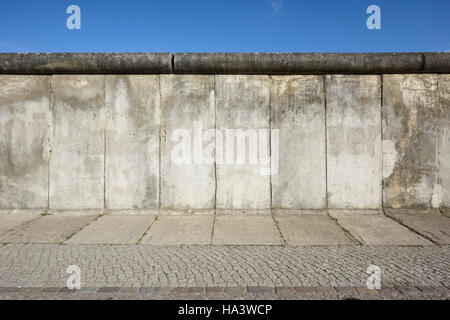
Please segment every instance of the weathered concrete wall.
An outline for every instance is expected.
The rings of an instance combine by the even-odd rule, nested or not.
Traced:
[[[328,206],[332,208],[357,208],[372,209],[381,208],[381,190],[382,168],[381,135],[381,82],[379,76],[371,75],[344,76],[333,75],[326,77],[327,105],[327,132]]]
[[[214,76],[195,76],[161,75],[161,111],[162,117],[161,140],[161,208],[168,209],[213,209],[215,205],[215,174],[214,161],[208,162],[206,158],[212,159],[214,148],[208,147],[210,145],[214,146],[214,136],[203,139],[204,130],[215,129],[214,84]]]
[[[279,165],[278,172],[272,175],[272,206],[276,208],[305,209],[316,209],[327,208],[326,191],[326,151],[324,86],[323,77],[319,76],[273,76],[271,84],[271,128],[279,130]]]
[[[439,120],[440,137],[439,142],[439,164],[440,180],[439,178],[440,207],[450,208],[450,75],[438,75],[439,106],[440,109]]]
[[[47,208],[48,204],[48,136],[49,110],[49,91],[50,85],[48,76],[0,76],[0,209],[28,209]]]
[[[270,156],[268,135],[255,137],[260,129],[269,129],[269,117],[270,81],[269,76],[222,75],[217,75],[215,79],[216,97],[216,128],[223,134],[222,145],[222,154],[217,164],[217,192],[216,196],[217,208],[222,209],[270,209],[270,163],[262,161],[265,155],[268,160]],[[248,132],[251,136],[246,136],[245,161],[239,161],[238,138],[234,138],[235,129]],[[251,150],[258,154],[256,163],[250,161]],[[251,138],[258,141],[251,146]]]
[[[437,90],[438,84],[436,75],[386,75],[383,79],[383,139],[384,185],[384,205],[389,208],[411,208],[434,207],[439,207],[438,159],[439,110]]]
[[[51,80],[51,121],[49,125],[51,129],[50,141],[49,182],[49,209],[98,209],[104,207],[104,170],[106,109],[105,108],[104,75],[54,75]]]
[[[140,54],[135,57],[125,54],[100,56],[88,55],[0,55],[0,73],[11,72],[0,76],[0,210],[26,209],[127,211],[153,213],[177,210],[196,212],[226,211],[268,213],[275,211],[312,209],[450,208],[450,194],[450,54],[417,54],[324,55],[272,54]]]
[[[159,77],[155,75],[107,75],[105,88],[107,116],[106,127],[106,142],[105,203],[107,209],[154,209],[159,207],[159,150],[160,110]]]

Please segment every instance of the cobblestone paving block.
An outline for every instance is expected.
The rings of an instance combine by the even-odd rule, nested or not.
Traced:
[[[40,215],[38,214],[25,214],[19,213],[21,214],[4,215],[0,215],[0,235],[17,228],[31,221],[40,217]]]
[[[174,215],[172,216],[160,216],[152,225],[146,236],[145,235],[140,243],[144,244],[159,245],[199,245],[210,244],[212,231],[214,220],[214,215]]]
[[[352,245],[354,243],[336,223],[336,222],[325,214],[305,214],[293,215],[287,214],[283,215],[278,213],[275,217],[281,232],[288,245]]]
[[[387,215],[399,220],[400,222],[426,236],[439,244],[450,244],[450,220],[439,212],[439,210],[403,210],[387,209],[385,211]]]
[[[419,286],[436,287],[445,292],[438,292],[444,294],[449,290],[443,284],[450,285],[448,269],[450,271],[450,246],[399,247],[395,246],[333,246],[311,247],[269,246],[150,246],[128,245],[34,245],[10,244],[0,246],[0,288],[26,287],[59,288],[66,287],[68,275],[66,271],[68,266],[75,265],[80,266],[82,291],[86,288],[119,287],[172,287],[179,291],[174,293],[189,293],[190,287],[225,287],[225,293],[240,294],[247,291],[246,287],[292,287],[302,294],[310,287],[365,287],[368,278],[367,269],[370,265],[380,266],[382,288],[389,286]]]
[[[331,216],[337,219],[338,223],[344,228],[348,230],[353,236],[363,243],[369,245],[431,245],[431,242],[421,237],[395,221],[385,216],[381,213],[352,213],[348,211],[340,210],[329,210]]]
[[[76,234],[65,243],[70,244],[136,244],[140,238],[156,218],[153,216],[134,216],[106,215],[101,217]]]
[[[259,216],[255,215],[217,215],[214,228],[212,243],[216,245],[283,245],[282,239],[273,219],[271,215],[263,215]]]
[[[19,288],[13,291],[0,290],[0,300],[23,299],[23,300],[34,299],[42,300],[45,299],[60,299],[67,300],[92,299],[99,300],[108,299],[159,300],[175,299],[180,300],[195,300],[212,299],[219,300],[223,299],[230,300],[242,299],[249,300],[313,300],[321,299],[334,300],[411,300],[434,299],[444,300],[448,299],[450,295],[450,291],[446,289],[442,291],[436,290],[427,290],[414,292],[414,294],[406,294],[391,288],[388,290],[373,290],[377,293],[365,290],[361,287],[357,288],[348,286],[345,292],[351,292],[351,294],[342,294],[336,286],[336,291],[328,291],[329,287],[322,290],[318,287],[300,287],[307,290],[295,290],[291,287],[277,287],[278,291],[268,290],[262,290],[251,292],[236,290],[232,293],[223,292],[209,292],[208,290],[200,292],[190,292],[185,288],[169,288],[165,287],[157,288],[112,288],[84,291],[85,290],[70,290],[66,288],[44,288],[49,290],[38,290],[41,288]],[[408,292],[415,289],[414,287],[403,286],[403,291]]]
[[[49,243],[47,244],[56,243],[60,243],[67,239],[70,236],[81,229],[96,218],[96,215],[64,216],[58,216],[49,215],[42,217],[4,234],[0,238],[0,243]]]
[[[225,292],[225,288],[223,287],[207,287],[206,289],[206,293],[218,294],[223,293]]]

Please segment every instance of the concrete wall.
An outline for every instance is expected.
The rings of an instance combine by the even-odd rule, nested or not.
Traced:
[[[450,76],[446,74],[335,74],[307,75],[165,74],[160,69],[154,74],[134,74],[0,75],[0,210],[30,209],[51,210],[81,210],[92,209],[109,211],[162,212],[174,210],[205,212],[219,210],[242,212],[268,212],[272,209],[326,209],[433,208],[450,206]]]

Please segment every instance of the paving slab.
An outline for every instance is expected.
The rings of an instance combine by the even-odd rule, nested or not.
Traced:
[[[71,244],[136,244],[143,234],[154,221],[155,217],[153,216],[142,216],[126,215],[122,216],[118,215],[104,215],[73,236],[67,241],[64,243]]]
[[[407,226],[428,237],[440,244],[450,244],[450,219],[442,214],[437,210],[385,210],[386,214],[398,220]]]
[[[441,213],[446,216],[449,217],[450,217],[450,209],[441,209]]]
[[[275,215],[275,219],[278,223],[281,232],[288,245],[350,245],[354,243],[336,223],[336,222],[325,214],[313,214],[295,215],[285,214],[283,215]]]
[[[213,225],[214,223],[214,215],[174,215],[172,216],[160,216],[152,225],[146,236],[144,236],[140,243],[144,244],[161,245],[203,245],[210,244]]]
[[[216,245],[282,245],[283,242],[272,216],[250,215],[217,215],[215,222],[212,243]]]
[[[343,210],[329,210],[330,215],[335,218],[341,226],[347,230],[357,239],[363,243],[369,245],[430,245],[433,243],[416,234],[400,224],[380,213],[353,213]]]
[[[64,216],[58,216],[48,215],[37,219],[18,228],[4,234],[0,238],[0,243],[60,243],[67,239],[70,236],[81,229],[94,220],[98,216],[94,215]]]
[[[40,215],[38,214],[23,214],[19,215],[15,214],[16,215],[0,215],[0,235],[1,235],[7,232],[18,228],[24,224],[40,217]]]

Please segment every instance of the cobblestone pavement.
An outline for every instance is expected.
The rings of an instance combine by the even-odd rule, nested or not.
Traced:
[[[448,299],[450,283],[450,246],[401,247],[397,246],[337,246],[315,247],[255,246],[156,246],[134,245],[6,245],[0,246],[0,298],[91,299],[122,299],[164,299],[168,298],[195,299],[201,298],[210,299],[234,298],[253,299],[305,299],[328,298],[412,299],[417,298]],[[78,265],[81,270],[81,290],[74,293],[63,292],[69,276],[65,271],[69,265]],[[368,275],[366,271],[369,265],[375,265],[381,268],[382,291],[365,290]]]

